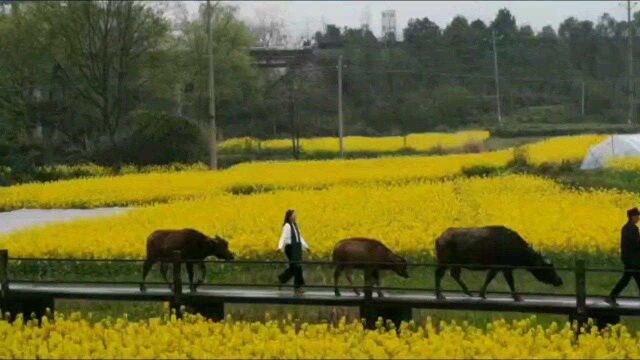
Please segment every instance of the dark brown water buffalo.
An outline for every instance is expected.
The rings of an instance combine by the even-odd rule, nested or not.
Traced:
[[[158,230],[151,233],[147,239],[147,248],[146,259],[143,265],[143,278],[140,287],[141,291],[145,291],[145,278],[155,262],[161,261],[161,273],[167,283],[172,287],[167,277],[168,264],[173,260],[173,255],[175,251],[181,251],[181,260],[188,260],[185,264],[188,273],[190,289],[195,292],[198,285],[202,283],[206,275],[206,269],[203,260],[207,257],[212,255],[225,260],[234,260],[234,255],[229,249],[227,241],[216,235],[213,239],[194,229],[184,229],[180,230]],[[193,266],[198,264],[202,274],[201,278],[195,285],[193,280],[194,276]]]
[[[365,238],[348,238],[337,243],[333,250],[332,259],[335,264],[334,281],[335,295],[340,297],[340,292],[338,288],[338,279],[343,270],[345,271],[345,276],[352,286],[351,271],[354,269],[360,269],[364,270],[364,278],[365,286],[372,286],[376,283],[378,296],[382,297],[383,295],[379,288],[380,286],[380,270],[390,270],[405,278],[409,277],[407,270],[407,263],[405,259],[395,254],[378,240]],[[354,288],[354,292],[359,295],[358,290]]]
[[[460,277],[461,268],[473,270],[489,270],[480,292],[480,297],[485,298],[487,286],[496,275],[498,271],[502,272],[509,286],[514,300],[519,301],[520,297],[515,291],[514,281],[512,272],[514,268],[523,267],[535,267],[527,269],[536,279],[544,283],[556,286],[561,286],[563,282],[556,272],[553,265],[539,253],[532,249],[524,239],[516,232],[503,226],[490,226],[475,228],[448,228],[436,241],[436,250],[438,265],[435,276],[436,284],[436,296],[440,299],[444,299],[441,290],[441,280],[447,268],[450,268],[450,274],[468,296],[472,295]]]

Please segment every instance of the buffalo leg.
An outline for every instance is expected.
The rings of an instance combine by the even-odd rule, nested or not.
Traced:
[[[380,288],[381,287],[380,278],[380,271],[376,269],[376,270],[373,271],[373,279],[374,283],[377,287],[377,293],[379,297],[383,297],[384,296],[383,293]]]
[[[373,274],[375,270],[374,270],[370,268],[365,268],[364,271],[364,288],[363,290],[365,294],[365,298],[368,294],[370,297],[372,289],[374,281],[374,278]]]
[[[201,273],[201,278],[197,281],[195,286],[196,288],[200,285],[203,284],[206,279],[206,266],[204,262],[204,261],[198,263]]]
[[[359,296],[360,294],[357,288],[355,287],[354,286],[351,276],[351,269],[345,269],[345,276],[356,295]]]
[[[172,282],[169,281],[168,276],[168,264],[164,262],[161,262],[160,268],[162,276],[169,287],[169,289],[173,291]]]
[[[444,266],[438,266],[435,272],[435,283],[436,287],[435,292],[436,298],[440,300],[444,300],[445,298],[441,291],[441,281],[445,274],[447,268]]]
[[[465,294],[469,296],[473,296],[469,290],[468,289],[466,285],[462,280],[460,276],[461,274],[461,268],[459,267],[452,267],[450,271],[451,275],[454,279],[459,285],[462,289]]]
[[[335,296],[341,296],[340,292],[338,288],[339,278],[342,272],[343,268],[341,265],[336,265],[336,267],[334,271],[334,290]]]
[[[520,301],[522,300],[520,296],[516,293],[515,288],[514,282],[513,273],[511,269],[505,269],[507,270],[503,270],[503,274],[508,285],[510,289],[511,293],[512,296],[515,301]]]
[[[497,270],[491,268],[487,274],[485,281],[482,287],[481,286],[480,295],[478,295],[482,298],[486,298],[486,291],[489,284],[495,277],[497,274]]]
[[[155,261],[150,259],[146,259],[143,264],[143,268],[142,281],[140,285],[140,291],[142,292],[146,291],[146,289],[145,280]]]
[[[186,265],[187,272],[189,281],[190,291],[195,293],[196,289],[194,285],[194,270],[193,265],[195,265],[191,262],[187,262]]]

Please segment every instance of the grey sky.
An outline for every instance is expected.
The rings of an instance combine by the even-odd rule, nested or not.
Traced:
[[[494,17],[499,9],[506,7],[514,14],[519,25],[527,24],[538,30],[547,25],[551,25],[557,30],[558,24],[568,17],[573,16],[581,20],[591,20],[595,22],[605,11],[617,19],[626,19],[626,1],[621,1],[342,1],[228,1],[238,6],[240,18],[251,22],[259,11],[276,14],[284,19],[291,34],[297,38],[308,33],[312,35],[317,30],[322,29],[322,24],[335,24],[339,26],[359,27],[368,8],[370,27],[376,36],[380,34],[382,10],[394,9],[396,12],[398,33],[406,26],[410,18],[418,18],[427,17],[442,27],[449,23],[457,15],[462,15],[471,20],[480,19],[489,23]],[[196,10],[199,2],[191,2],[186,5],[191,10]]]

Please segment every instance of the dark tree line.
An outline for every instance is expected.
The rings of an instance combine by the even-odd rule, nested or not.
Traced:
[[[0,163],[13,169],[53,163],[92,161],[105,164],[134,163],[192,162],[206,159],[206,137],[204,131],[208,103],[206,83],[207,65],[204,12],[201,8],[197,17],[178,16],[168,17],[166,3],[102,0],[101,1],[13,2],[0,6],[0,142]],[[262,78],[248,53],[255,40],[247,26],[236,18],[234,8],[216,2],[213,20],[219,123],[223,126],[235,122],[255,109],[262,96]]]
[[[496,124],[496,94],[493,43],[494,32],[498,56],[501,105],[506,121],[586,122],[627,122],[627,94],[632,91],[627,84],[627,24],[604,13],[596,23],[568,18],[556,28],[545,26],[537,33],[529,26],[519,26],[514,16],[506,9],[501,9],[490,24],[478,20],[470,21],[461,16],[456,17],[443,29],[427,18],[412,19],[404,30],[402,43],[377,40],[369,30],[341,28],[329,24],[324,33],[317,32],[315,38],[322,53],[341,52],[344,56],[345,106],[352,131],[389,132],[421,131],[437,128],[453,128],[474,124]],[[335,88],[335,72],[329,67],[335,64],[335,57],[324,60],[325,83],[316,85],[326,88],[328,99]],[[635,37],[634,58],[640,57],[640,40]],[[640,13],[635,13],[633,24],[635,29],[640,28]]]
[[[492,35],[496,35],[503,116],[506,122],[626,122],[628,86],[626,76],[627,23],[604,14],[596,23],[568,18],[556,28],[547,25],[538,32],[519,24],[507,9],[502,9],[491,23],[456,17],[443,29],[427,18],[413,19],[402,31],[402,41],[379,40],[368,29],[352,29],[329,25],[324,32],[315,34],[314,59],[288,71],[256,68],[248,50],[253,46],[280,46],[287,37],[282,31],[282,22],[266,19],[251,28],[236,18],[234,7],[216,2],[213,21],[217,120],[222,136],[288,137],[337,135],[337,58],[343,56],[344,113],[346,134],[375,135],[460,128],[473,125],[496,125],[496,106]],[[206,160],[207,80],[206,38],[203,8],[196,17],[169,16],[163,3],[105,0],[88,2],[10,2],[0,7],[0,165],[16,169],[44,164],[94,161],[102,164],[188,162]],[[640,13],[634,14],[633,26],[640,29]],[[640,41],[635,40],[635,58],[640,57]]]

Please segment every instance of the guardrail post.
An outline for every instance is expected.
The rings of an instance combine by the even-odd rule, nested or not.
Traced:
[[[360,318],[365,320],[365,328],[370,329],[375,329],[378,315],[373,306],[372,301],[372,283],[373,281],[371,271],[365,267],[364,274],[364,285],[363,290],[364,296],[363,301],[360,306]]]
[[[372,297],[373,287],[374,278],[373,280],[373,273],[370,269],[365,269],[364,272],[364,289],[363,287],[364,296],[367,301],[371,301]]]
[[[9,287],[8,276],[8,250],[2,249],[0,252],[0,297],[4,300],[8,298]]]
[[[587,320],[586,293],[587,293],[586,286],[586,271],[585,260],[581,259],[577,259],[575,263],[575,281],[576,303],[576,320],[578,321],[578,325],[581,326],[585,324]]]
[[[181,319],[182,315],[180,308],[182,304],[181,300],[182,294],[182,290],[181,265],[182,260],[181,251],[174,251],[172,258],[173,262],[173,302],[171,307],[176,310],[176,316]]]

